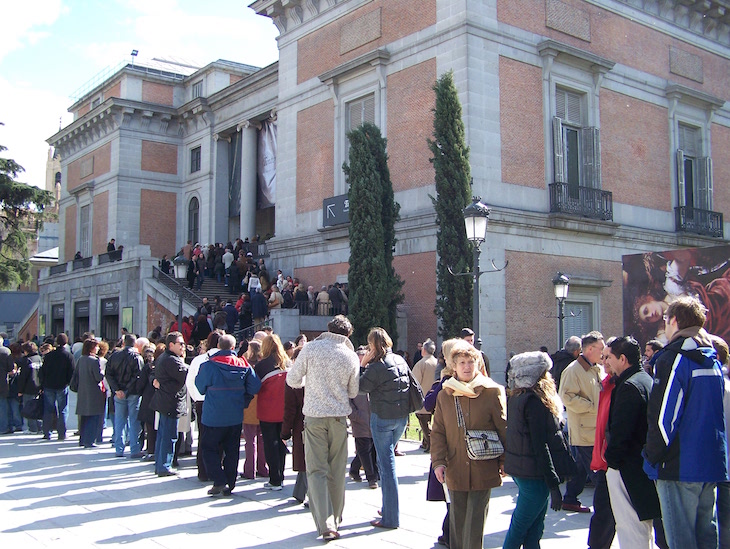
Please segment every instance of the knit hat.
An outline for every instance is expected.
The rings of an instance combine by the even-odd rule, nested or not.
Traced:
[[[536,351],[518,354],[510,360],[510,369],[508,375],[508,385],[510,389],[521,388],[529,388],[533,387],[544,373],[552,368],[552,361],[547,353]]]

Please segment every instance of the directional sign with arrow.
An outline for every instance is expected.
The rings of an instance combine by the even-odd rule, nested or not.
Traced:
[[[347,193],[334,197],[323,199],[323,226],[327,227],[345,224],[349,223],[349,202]]]

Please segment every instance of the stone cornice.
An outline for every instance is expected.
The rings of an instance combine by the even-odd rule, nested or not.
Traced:
[[[306,21],[315,17],[326,10],[335,6],[343,3],[347,0],[257,0],[248,6],[260,15],[271,18],[282,36],[283,35],[294,28],[299,26]]]
[[[342,64],[335,68],[322,74],[318,77],[321,82],[329,84],[367,65],[375,67],[385,63],[390,59],[390,54],[386,48],[379,48],[371,51]]]
[[[673,82],[666,87],[666,95],[668,99],[673,100],[696,104],[705,110],[711,112],[721,108],[726,104],[724,100],[711,95]]]
[[[615,62],[583,50],[554,40],[549,39],[541,42],[537,45],[537,50],[540,56],[548,59],[558,57],[565,57],[571,60],[573,64],[579,63],[588,67],[595,73],[604,74],[609,71],[615,66]]]

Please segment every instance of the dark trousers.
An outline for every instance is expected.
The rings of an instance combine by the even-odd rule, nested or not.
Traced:
[[[201,452],[208,478],[213,480],[215,486],[228,486],[232,491],[235,486],[239,457],[240,438],[242,429],[242,424],[232,426],[220,427],[206,426],[205,432],[201,435],[199,455]],[[219,448],[223,450],[222,466]]]
[[[563,503],[574,504],[578,504],[578,497],[582,492],[585,486],[587,477],[590,476],[593,482],[596,483],[595,476],[590,467],[592,456],[593,446],[570,446],[570,450],[576,462],[577,468],[577,474],[568,481],[563,499]]]
[[[145,423],[145,430],[147,439],[146,448],[147,453],[154,455],[155,451],[157,431],[154,427],[154,423]]]
[[[416,414],[416,418],[418,419],[422,432],[422,448],[426,450],[430,450],[430,429],[429,422],[431,418],[431,414]]]
[[[264,452],[269,471],[269,483],[273,486],[281,486],[284,478],[285,457],[287,452],[285,444],[281,439],[282,422],[274,423],[260,421],[260,425],[264,446]]]
[[[361,465],[364,470],[368,482],[376,482],[379,478],[377,463],[377,458],[375,449],[373,439],[368,437],[355,437],[355,445],[356,455],[351,462],[350,471],[351,476],[358,475]]]
[[[201,445],[201,441],[203,438],[206,427],[202,422],[202,415],[203,401],[195,402],[194,403],[196,418],[199,434],[198,441],[198,448],[196,454],[196,462],[198,473],[198,477],[201,481],[210,478],[207,474],[204,461],[202,456]]]
[[[606,478],[606,472],[600,470],[595,473],[595,486],[593,503],[594,511],[590,521],[588,541],[588,545],[590,549],[609,549],[613,541],[615,534],[615,521],[611,507]]]
[[[97,435],[100,423],[103,416],[99,415],[93,416],[80,416],[81,421],[79,430],[80,432],[80,439],[79,444],[85,447],[92,447]]]

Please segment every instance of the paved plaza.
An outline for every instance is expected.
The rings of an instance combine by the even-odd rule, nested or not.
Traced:
[[[0,538],[3,548],[32,549],[38,547],[107,547],[125,544],[140,547],[180,549],[199,547],[206,549],[251,548],[261,547],[289,549],[324,546],[316,536],[310,512],[290,497],[295,477],[288,465],[283,492],[268,492],[263,486],[265,479],[241,480],[230,498],[213,499],[205,494],[210,485],[198,482],[194,457],[180,458],[180,477],[159,478],[153,474],[153,463],[117,457],[108,442],[95,449],[85,450],[78,446],[78,437],[71,436],[65,441],[42,441],[40,436],[16,434],[0,436]],[[380,490],[370,490],[366,483],[355,483],[348,479],[345,510],[340,539],[329,543],[327,547],[364,548],[394,547],[425,548],[442,547],[435,544],[445,512],[445,503],[425,501],[429,455],[423,453],[416,442],[402,441],[399,446],[407,455],[396,458],[400,486],[401,526],[398,530],[376,530],[368,523],[377,516],[381,498]],[[542,548],[585,548],[590,515],[548,510]],[[493,490],[485,532],[484,548],[501,548],[518,490],[508,477],[501,488]],[[588,488],[581,498],[588,505],[592,500],[592,491]],[[107,428],[104,435],[107,440],[112,430]],[[354,444],[350,437],[351,457]]]

